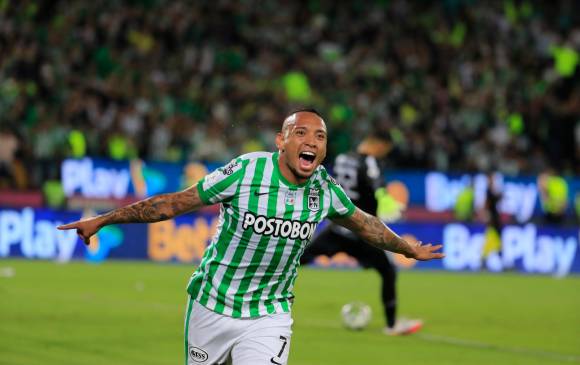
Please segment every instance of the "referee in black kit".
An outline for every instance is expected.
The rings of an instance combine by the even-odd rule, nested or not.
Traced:
[[[357,259],[363,267],[376,269],[382,280],[382,300],[386,325],[383,332],[388,335],[404,335],[414,333],[422,327],[422,321],[401,318],[397,319],[396,279],[397,275],[396,269],[387,253],[368,244],[350,231],[330,222],[327,227],[315,237],[305,251],[301,259],[301,264],[307,264],[313,261],[318,255],[325,255],[330,257],[339,252],[343,252]],[[370,214],[375,215],[377,210],[377,201],[375,197],[375,191],[384,185],[383,175],[379,166],[380,160],[386,157],[392,147],[390,139],[387,135],[379,133],[368,135],[359,145],[356,151],[338,155],[335,160],[334,169],[334,176],[357,207]]]

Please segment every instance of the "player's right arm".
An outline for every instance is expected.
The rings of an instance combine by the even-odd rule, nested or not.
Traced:
[[[142,200],[130,205],[116,209],[105,214],[59,226],[59,230],[76,229],[78,234],[88,246],[91,236],[104,226],[121,223],[151,223],[170,219],[182,214],[199,209],[203,206],[219,203],[230,197],[235,193],[237,184],[242,175],[243,167],[247,162],[242,162],[239,158],[232,161],[227,165],[216,170],[203,178],[196,184],[185,190],[178,192],[158,195]]]
[[[167,220],[184,213],[196,210],[205,205],[200,196],[198,191],[197,184],[180,192],[157,195],[137,202],[130,205],[113,210],[105,214],[59,226],[59,230],[76,229],[78,234],[88,246],[90,237],[96,233],[101,228],[108,225],[122,223],[149,223]]]

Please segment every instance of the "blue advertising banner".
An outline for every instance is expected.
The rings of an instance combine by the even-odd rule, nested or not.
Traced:
[[[119,259],[138,259],[160,261],[199,262],[217,226],[218,217],[212,213],[199,213],[184,215],[172,220],[150,224],[128,224],[107,226],[100,230],[96,236],[92,238],[90,246],[85,246],[74,230],[61,231],[56,229],[58,225],[94,215],[94,212],[88,212],[84,215],[78,212],[67,212],[28,208],[20,209],[0,209],[0,257],[22,257],[30,259],[52,259],[65,262],[74,259],[84,259],[91,262],[98,262],[108,258]]]
[[[189,186],[207,173],[221,165],[217,164],[144,162],[139,160],[121,162],[99,159],[84,158],[79,160],[66,159],[61,166],[63,188],[66,196],[80,195],[89,198],[121,199],[131,196],[144,197],[156,194],[177,191]],[[388,185],[396,186],[399,193],[405,196],[408,204],[423,207],[432,212],[440,212],[453,209],[459,193],[469,184],[473,184],[476,209],[484,205],[488,180],[484,174],[447,174],[439,172],[411,172],[389,171],[384,175]],[[507,177],[496,173],[495,180],[502,193],[499,209],[501,213],[512,215],[517,222],[526,223],[533,215],[541,213],[539,195],[536,177]],[[569,187],[569,209],[571,212],[575,195],[580,190],[580,179],[567,179]]]
[[[501,250],[484,255],[486,242],[489,238],[486,234],[486,228],[481,225],[468,225],[459,223],[439,224],[400,223],[389,225],[397,232],[402,235],[411,235],[424,242],[442,243],[446,257],[440,261],[419,262],[415,267],[429,269],[442,269],[454,271],[474,271],[485,270],[498,272],[507,270],[528,273],[549,274],[559,276],[564,276],[570,273],[580,273],[580,254],[579,249],[580,231],[578,227],[568,228],[540,227],[534,224],[504,226],[500,234]]]
[[[54,227],[68,221],[79,219],[79,214],[63,212],[58,213],[48,210],[38,210],[30,208],[25,208],[20,210],[6,209],[0,209],[0,257],[24,257],[30,259],[52,259],[60,261],[69,261],[72,257],[79,258],[84,254],[83,248],[78,245],[78,238],[75,231],[59,231]]]
[[[410,205],[424,206],[428,211],[439,212],[453,209],[458,196],[468,185],[472,184],[474,191],[474,203],[476,208],[482,208],[485,202],[488,183],[485,174],[449,174],[438,172],[395,172],[386,173],[386,179],[387,183],[400,182],[407,192]],[[541,213],[541,209],[537,181],[537,177],[510,177],[495,173],[494,178],[502,196],[498,206],[500,213],[511,215],[519,222],[528,222],[533,215]],[[566,179],[568,186],[568,193],[569,211],[571,212],[576,193],[580,191],[580,179]]]
[[[55,226],[82,218],[81,213],[25,208],[20,210],[0,209],[0,257],[22,257],[30,259],[51,259],[65,262],[73,259],[99,262],[108,259],[138,259],[162,262],[173,262],[196,263],[200,261],[218,223],[218,218],[214,213],[204,212],[184,215],[168,221],[151,224],[132,224],[109,226],[102,229],[88,247],[83,244],[74,231],[58,231]],[[485,254],[488,237],[484,226],[455,223],[392,223],[391,227],[409,241],[417,240],[443,244],[446,256],[442,261],[416,262],[395,254],[395,259],[399,266],[409,268],[460,271],[510,271],[564,276],[571,273],[580,274],[580,228],[541,227],[533,224],[505,226],[501,233],[501,251]],[[355,266],[356,262],[341,255],[317,261],[321,266]]]
[[[157,194],[177,191],[191,185],[188,176],[191,170],[202,175],[220,166],[219,164],[145,162],[140,160],[124,161],[115,161],[104,159],[85,158],[81,159],[65,159],[61,166],[61,172],[63,188],[66,196],[80,195],[87,198],[121,199],[131,196],[145,197]]]

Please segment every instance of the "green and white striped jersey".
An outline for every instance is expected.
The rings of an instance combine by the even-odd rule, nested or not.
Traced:
[[[299,260],[318,223],[327,217],[345,217],[354,213],[355,207],[343,190],[327,172],[324,167],[319,166],[307,182],[297,185],[289,183],[278,170],[278,153],[257,152],[240,156],[225,166],[216,170],[198,182],[197,187],[202,200],[207,204],[221,203],[217,232],[206,250],[200,265],[192,276],[187,289],[192,298],[214,312],[238,318],[256,317],[270,314],[290,311]]]

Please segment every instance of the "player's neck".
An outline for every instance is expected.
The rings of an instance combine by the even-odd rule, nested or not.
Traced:
[[[278,168],[280,173],[284,178],[285,180],[294,185],[301,185],[307,182],[309,178],[303,178],[295,174],[288,165],[283,155],[279,155],[277,163],[278,163]]]

